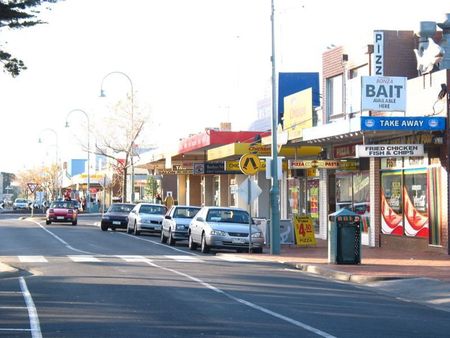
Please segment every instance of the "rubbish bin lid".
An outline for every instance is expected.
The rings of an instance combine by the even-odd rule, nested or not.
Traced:
[[[360,218],[360,216],[354,212],[348,209],[344,208],[343,208],[329,215],[329,221],[344,220],[343,218],[345,218],[345,220],[350,221],[359,220]]]

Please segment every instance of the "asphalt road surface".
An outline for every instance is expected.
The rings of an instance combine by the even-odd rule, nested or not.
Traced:
[[[159,237],[150,235],[134,236],[121,231],[102,231],[94,224],[100,219],[81,217],[77,226],[66,224],[53,224],[46,226],[43,220],[19,220],[17,215],[0,215],[0,261],[21,269],[21,276],[0,279],[0,337],[7,337],[359,337],[448,337],[450,330],[450,313],[407,302],[377,293],[367,287],[333,281],[291,270],[280,264],[244,259],[232,253],[206,255],[188,250],[185,242],[172,247],[159,243]]]

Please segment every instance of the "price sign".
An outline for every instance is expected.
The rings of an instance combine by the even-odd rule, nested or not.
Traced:
[[[316,241],[314,233],[313,221],[312,221],[311,217],[305,215],[301,216],[297,214],[293,214],[293,221],[295,232],[295,239],[298,246],[316,246]]]

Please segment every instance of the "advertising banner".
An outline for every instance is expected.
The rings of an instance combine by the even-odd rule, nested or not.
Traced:
[[[296,245],[301,246],[307,246],[316,245],[316,241],[314,233],[313,221],[312,221],[311,217],[305,215],[301,216],[297,214],[293,214],[293,223],[295,231],[295,237]]]
[[[373,117],[361,116],[361,131],[390,131],[394,130],[415,131],[440,131],[445,129],[445,117]]]
[[[406,111],[406,89],[407,77],[394,77],[372,76],[364,76],[360,78],[362,82],[361,89],[361,110],[365,111],[369,110],[374,111],[400,111],[402,112]]]
[[[407,157],[411,156],[415,157],[424,155],[424,148],[423,144],[373,144],[369,145],[356,145],[356,156],[359,157]]]

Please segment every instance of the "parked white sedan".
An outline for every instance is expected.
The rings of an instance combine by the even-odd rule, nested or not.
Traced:
[[[246,251],[249,247],[249,242],[250,238],[249,233],[250,227],[249,223],[251,219],[247,211],[243,209],[222,207],[202,207],[190,223],[189,230],[189,249],[195,250],[199,244],[202,252],[207,253],[211,248],[224,249],[233,249],[238,251]],[[256,253],[262,253],[264,242],[264,237],[262,232],[255,226],[251,224],[251,243],[252,251]]]
[[[129,214],[128,217],[127,233],[131,234],[132,233],[136,236],[141,234],[141,232],[146,232],[159,233],[161,229],[162,222],[167,211],[167,209],[164,205],[147,203],[138,203],[132,210]]]
[[[197,213],[201,208],[194,206],[176,205],[171,208],[165,216],[162,224],[161,235],[161,243],[167,243],[172,246],[179,240],[188,240],[188,233],[189,225],[192,219]]]

